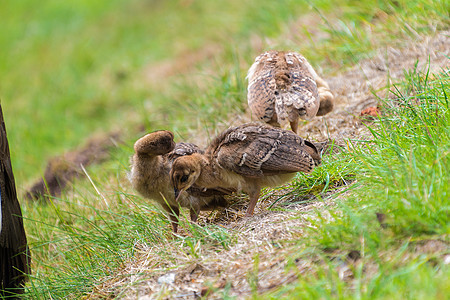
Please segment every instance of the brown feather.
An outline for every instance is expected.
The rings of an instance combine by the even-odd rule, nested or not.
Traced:
[[[326,107],[321,110],[322,115],[328,113],[332,108],[333,96],[328,88],[328,94],[320,93],[318,88],[324,85],[328,86],[316,73],[312,67],[304,57],[297,53],[291,52],[276,51],[272,50],[259,55],[249,70],[247,78],[249,82],[248,89],[248,104],[254,116],[260,120],[275,126],[279,126],[289,121],[296,124],[299,118],[308,120],[314,117],[318,113],[319,107],[322,107],[322,94],[326,99]]]
[[[253,124],[249,124],[236,127],[230,129],[227,135],[222,138],[224,142],[219,145],[213,150],[208,147],[208,152],[212,152],[218,164],[222,167],[233,171],[238,174],[251,177],[262,177],[266,175],[296,172],[310,172],[314,166],[314,161],[306,149],[307,148],[303,139],[289,131],[279,129],[275,130],[269,127]],[[231,157],[230,153],[234,153]]]

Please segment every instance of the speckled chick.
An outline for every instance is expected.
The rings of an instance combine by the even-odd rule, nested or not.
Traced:
[[[260,120],[274,126],[283,126],[289,121],[292,130],[297,133],[299,118],[309,120],[316,116],[325,115],[333,109],[334,97],[330,90],[328,85],[323,79],[319,77],[306,59],[298,53],[272,50],[259,55],[249,70],[247,75],[248,83],[248,104],[254,116]]]
[[[206,149],[205,154],[197,153],[187,156],[177,158],[173,163],[170,175],[174,187],[182,192],[194,185],[206,188],[218,189],[222,188],[239,191],[243,191],[248,194],[250,202],[245,216],[251,216],[259,197],[261,188],[280,185],[292,179],[296,172],[311,172],[316,164],[320,164],[320,156],[316,148],[311,142],[304,140],[297,135],[290,131],[272,127],[262,124],[251,123],[229,128],[217,136]]]
[[[176,199],[174,189],[169,176],[173,161],[179,157],[191,155],[195,153],[200,154],[204,152],[195,145],[188,143],[179,143],[175,144],[173,132],[167,131],[157,131],[148,134],[136,141],[134,145],[134,154],[131,160],[131,170],[129,174],[129,178],[133,188],[146,198],[152,199],[159,203],[169,214],[172,226],[174,232],[177,232],[179,213],[179,207],[185,207],[190,209],[190,217],[194,223],[197,219],[198,215],[201,210],[212,210],[218,207],[227,207],[227,200],[222,196],[226,193],[211,190],[192,188]]]

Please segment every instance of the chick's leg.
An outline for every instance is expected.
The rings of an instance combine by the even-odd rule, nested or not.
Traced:
[[[298,126],[298,119],[294,120],[296,121],[290,121],[290,125],[293,132],[297,134]]]
[[[200,210],[201,209],[198,209],[190,208],[190,214],[191,222],[195,223],[196,222],[197,222],[198,217]]]
[[[260,188],[256,189],[251,192],[249,192],[249,197],[250,201],[249,206],[246,212],[245,217],[248,217],[253,215],[253,212],[260,195]]]
[[[166,204],[164,204],[163,207],[168,213],[169,215],[169,219],[171,223],[172,227],[174,233],[177,233],[179,218],[179,208],[174,206],[169,206]]]

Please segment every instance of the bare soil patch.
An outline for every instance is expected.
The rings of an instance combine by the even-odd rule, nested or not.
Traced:
[[[109,152],[111,148],[119,143],[120,139],[120,132],[111,132],[111,133],[93,136],[88,140],[84,146],[79,149],[73,150],[59,156],[53,158],[48,161],[43,178],[37,180],[26,193],[26,198],[31,199],[38,199],[42,197],[55,196],[59,196],[64,188],[73,180],[83,174],[83,168],[89,165],[103,162],[110,157]]]

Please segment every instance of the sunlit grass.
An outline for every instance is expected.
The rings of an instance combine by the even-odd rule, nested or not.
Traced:
[[[356,144],[349,153],[354,162],[351,167],[355,172],[356,180],[355,187],[343,202],[337,202],[336,206],[325,211],[318,211],[309,218],[311,231],[306,237],[299,240],[301,247],[305,244],[320,250],[314,253],[323,263],[317,266],[312,277],[299,276],[298,282],[281,290],[280,295],[309,298],[313,297],[398,298],[406,297],[439,299],[449,290],[445,283],[450,272],[444,261],[444,255],[448,253],[449,188],[450,177],[447,171],[450,166],[448,157],[450,141],[449,74],[447,70],[439,74],[423,74],[413,70],[408,72],[403,86],[396,86],[392,88],[393,97],[383,104],[389,108],[382,117],[369,126],[373,135],[373,141]],[[426,243],[444,243],[446,249],[435,248],[433,253],[416,251],[415,247]],[[355,250],[361,257],[357,263],[350,263],[345,256]],[[344,266],[353,272],[352,281],[341,278]],[[311,252],[295,256],[302,259],[311,258]]]

